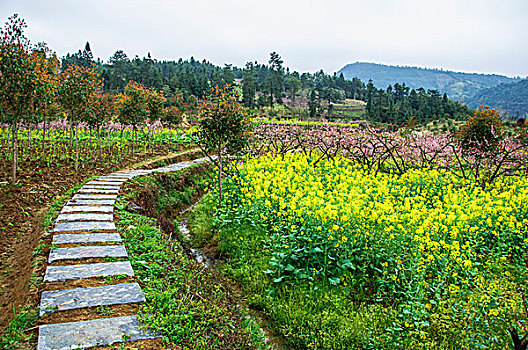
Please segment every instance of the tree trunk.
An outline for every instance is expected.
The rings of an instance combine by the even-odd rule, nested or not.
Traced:
[[[149,133],[149,137],[148,152],[150,153],[152,150],[152,144],[151,146],[152,140],[152,136],[153,130],[152,132],[152,127],[150,127]]]
[[[124,129],[122,125],[121,124],[120,135],[120,144],[123,145],[123,135]],[[126,153],[128,154],[129,150],[127,145],[126,149]],[[123,158],[122,157],[122,155],[120,152],[120,157],[119,159]]]
[[[18,130],[18,121],[16,117],[13,122],[12,131],[12,150],[13,158],[12,179],[13,185],[16,181],[17,176],[18,156],[18,142],[17,144],[18,138],[17,132]]]
[[[78,164],[79,158],[78,145],[79,141],[78,130],[78,126],[76,123],[75,128],[75,170],[77,173],[78,169]]]
[[[99,158],[102,158],[102,144],[101,140],[100,131],[101,126],[98,123],[97,128],[98,145],[99,151]]]
[[[43,156],[43,159],[46,160],[45,144],[46,129],[46,125],[47,119],[45,115],[44,118],[43,127],[42,144],[42,148],[41,152]]]
[[[221,149],[218,153],[219,163],[218,181],[219,187],[219,208],[221,207],[222,203],[222,176],[223,166],[222,151]]]
[[[133,137],[132,148],[132,156],[136,155],[135,154],[135,140],[136,134],[135,125],[134,125],[132,134],[133,132],[132,139]]]
[[[70,149],[74,148],[73,147],[73,122],[70,121],[69,125],[70,133]]]
[[[11,151],[11,145],[10,141],[11,141],[10,137],[12,132],[12,128],[10,127],[8,127],[7,134],[7,140],[6,147],[7,151],[6,154],[6,158],[8,158],[8,156]]]

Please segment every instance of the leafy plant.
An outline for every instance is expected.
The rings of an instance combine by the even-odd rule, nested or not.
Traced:
[[[198,120],[197,143],[201,148],[205,154],[210,155],[216,154],[218,158],[214,159],[210,157],[217,167],[218,171],[219,203],[221,203],[222,193],[222,175],[224,168],[225,157],[228,155],[236,155],[248,144],[250,127],[246,110],[239,104],[237,96],[234,94],[229,85],[222,88],[216,87],[212,88],[206,99],[199,104],[198,109]]]
[[[499,112],[487,106],[483,109],[482,106],[476,110],[474,116],[470,117],[462,127],[458,135],[458,139],[464,149],[480,149],[489,152],[496,150],[498,144],[504,137],[504,129]]]

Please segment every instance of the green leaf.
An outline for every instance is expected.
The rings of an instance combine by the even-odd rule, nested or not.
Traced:
[[[340,283],[340,279],[338,278],[328,278],[329,281],[331,285],[338,285]]]

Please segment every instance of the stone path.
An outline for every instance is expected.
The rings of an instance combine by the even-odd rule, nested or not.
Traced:
[[[128,256],[119,234],[114,223],[114,207],[121,185],[134,177],[147,175],[153,172],[169,172],[181,170],[194,164],[205,162],[208,158],[201,158],[193,161],[183,162],[152,170],[133,170],[116,172],[86,183],[63,208],[57,219],[53,231],[52,246],[44,279],[45,283],[63,282],[67,284],[77,280],[108,276],[135,276],[130,261],[125,260]],[[51,350],[82,349],[113,344],[121,342],[154,339],[157,335],[141,328],[137,314],[123,317],[97,318],[92,320],[40,325],[37,350]],[[145,297],[137,283],[120,283],[99,287],[82,288],[66,287],[56,290],[44,291],[41,296],[40,313],[41,317],[54,312],[95,307],[139,303],[145,301]],[[108,258],[121,259],[120,261],[97,263],[83,263],[83,259]],[[63,246],[73,244],[77,246]]]

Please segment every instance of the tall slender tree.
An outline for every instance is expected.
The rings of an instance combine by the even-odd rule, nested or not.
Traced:
[[[225,64],[222,70],[222,78],[225,86],[226,85],[232,86],[234,81],[235,76],[234,78],[233,68],[232,64]]]
[[[270,73],[267,79],[268,86],[270,97],[270,105],[273,109],[274,100],[282,101],[281,93],[283,86],[283,77],[284,73],[283,62],[280,55],[276,52],[270,53],[270,58],[268,62],[270,67]]]
[[[289,95],[292,107],[296,105],[295,104],[296,98],[298,93],[301,88],[301,81],[296,77],[292,75],[287,80],[287,81],[289,88]]]
[[[91,120],[90,124],[91,124],[96,128],[98,141],[99,157],[103,157],[102,156],[101,128],[110,121],[112,117],[116,112],[116,105],[115,96],[111,94],[105,93],[97,93],[92,96],[90,104],[89,109]]]
[[[67,117],[70,124],[71,136],[75,136],[75,170],[78,171],[79,161],[79,147],[78,126],[81,119],[85,113],[89,113],[90,103],[95,93],[102,90],[102,82],[99,78],[95,67],[82,67],[74,65],[69,65],[65,71],[61,73],[59,89],[58,93],[59,99],[63,108],[67,113]]]
[[[246,110],[240,104],[236,95],[228,85],[222,88],[216,87],[211,89],[210,93],[205,100],[200,102],[198,109],[198,123],[199,129],[197,143],[208,156],[216,154],[218,158],[216,160],[211,158],[218,167],[219,203],[221,205],[222,197],[222,176],[226,154],[234,155],[242,150],[248,141],[250,125]]]
[[[258,87],[258,80],[256,67],[256,63],[250,62],[246,62],[245,68],[242,79],[242,102],[246,107],[253,108],[255,105],[256,92]]]
[[[47,126],[48,118],[58,110],[57,97],[57,91],[59,80],[60,63],[55,54],[49,49],[45,43],[39,43],[31,55],[31,59],[34,61],[36,73],[38,78],[36,82],[35,93],[33,101],[33,112],[43,121],[41,153],[43,158],[46,159],[46,151],[45,147]]]
[[[9,18],[0,32],[0,111],[11,122],[12,143],[12,182],[15,183],[17,179],[18,155],[18,130],[19,124],[28,114],[33,102],[37,78],[35,67],[35,62],[30,59],[30,43],[23,33],[26,24],[24,20],[20,18],[15,14]]]
[[[148,93],[146,88],[141,84],[133,81],[129,81],[124,92],[120,97],[119,120],[123,125],[132,125],[133,130],[132,154],[135,154],[136,133],[138,126],[143,125],[145,122],[148,115],[147,103]]]
[[[166,99],[161,93],[149,88],[147,91],[147,109],[150,127],[149,130],[149,142],[148,146],[150,152],[151,147],[153,132],[153,124],[160,119],[163,113],[163,110]]]

